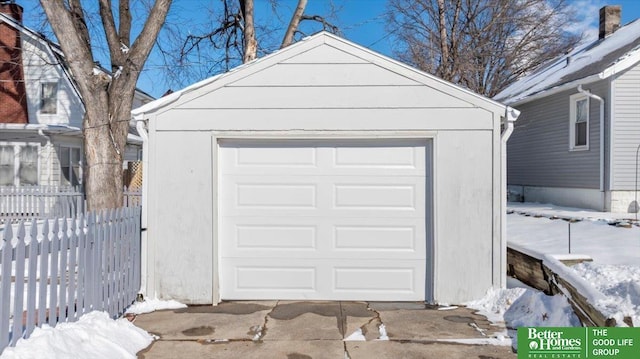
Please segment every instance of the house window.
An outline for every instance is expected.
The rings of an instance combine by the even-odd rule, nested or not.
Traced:
[[[61,146],[60,148],[59,157],[61,169],[60,176],[60,184],[65,185],[76,186],[82,183],[81,168],[81,161],[80,148],[76,147],[69,147]]]
[[[0,186],[38,185],[38,145],[20,145],[8,144],[6,145],[0,145]]]
[[[46,114],[57,114],[57,100],[58,84],[55,82],[46,82],[41,84],[41,100],[40,109],[41,113]]]
[[[570,150],[584,150],[588,149],[589,131],[589,98],[586,96],[581,94],[577,94],[570,97],[571,106],[570,111]]]

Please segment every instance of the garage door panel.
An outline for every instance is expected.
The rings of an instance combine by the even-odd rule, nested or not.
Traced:
[[[376,184],[339,184],[334,187],[334,203],[336,209],[380,209],[389,210],[393,209],[398,210],[415,210],[415,206],[416,188],[411,185],[406,185],[390,184],[386,185]]]
[[[353,169],[360,170],[367,168],[380,169],[385,171],[391,168],[396,169],[407,169],[412,170],[424,168],[424,151],[422,147],[338,147],[332,150],[333,154],[333,166],[342,169]]]
[[[402,217],[407,216],[424,217],[425,199],[424,176],[403,177],[333,176],[256,176],[235,176],[225,175],[222,179],[220,197],[226,208],[223,216],[263,216],[267,214],[271,216],[312,216],[365,217],[373,215],[380,217]]]
[[[292,169],[310,167],[317,167],[317,149],[312,147],[307,147],[297,148],[293,152],[290,147],[264,147],[241,147],[234,150],[233,162],[229,162],[230,167],[241,168],[271,168],[275,167],[279,169],[287,168]]]
[[[307,260],[295,259],[281,261],[281,265],[274,266],[272,262],[264,258],[251,260],[243,259],[232,259],[228,270],[224,272],[221,281],[223,299],[304,299],[327,300],[352,300],[409,301],[424,300],[424,269],[422,261],[405,261],[400,264],[393,260],[365,260],[360,263],[354,264],[352,259],[333,259],[316,262],[311,265]]]
[[[386,226],[378,225],[374,226],[340,225],[334,227],[334,248],[338,251],[386,252],[393,251],[420,253],[421,247],[417,242],[418,229],[414,226],[400,226],[394,225]],[[389,253],[384,253],[386,257]]]
[[[236,233],[234,235],[237,250],[261,250],[265,249],[270,250],[316,250],[317,234],[317,227],[312,225],[304,226],[297,224],[288,224],[284,223],[279,225],[271,224],[258,225],[254,224],[238,225],[235,228]]]
[[[337,292],[361,292],[384,293],[396,293],[412,294],[416,289],[416,274],[414,268],[401,268],[393,267],[389,268],[373,267],[352,267],[335,267],[333,271],[334,273],[335,286],[334,290]]]
[[[338,142],[329,141],[337,147],[332,147],[324,141],[293,140],[286,143],[280,142],[276,145],[269,143],[249,141],[248,145],[253,147],[242,147],[234,142],[225,141],[224,156],[219,156],[219,167],[222,173],[233,173],[239,175],[281,176],[284,172],[291,176],[304,175],[325,176],[329,174],[334,175],[390,176],[397,177],[420,173],[424,174],[425,158],[425,152],[424,141],[410,141],[406,143],[396,141],[373,142],[368,140],[354,141],[355,145],[341,146]],[[314,143],[321,147],[309,147]]]
[[[316,204],[317,188],[315,184],[289,183],[264,183],[240,183],[235,186],[235,197],[238,209],[262,207],[278,209],[283,208],[287,209],[294,208],[299,208],[316,209]]]
[[[299,267],[283,266],[279,267],[275,267],[271,265],[265,266],[258,266],[254,265],[246,266],[239,264],[235,268],[235,276],[236,290],[240,291],[269,290],[274,291],[283,290],[310,291],[308,292],[316,291],[316,266]],[[284,277],[288,279],[285,281],[280,279]]]
[[[317,140],[230,141],[223,142],[219,152],[219,247],[221,295],[223,299],[307,299],[330,300],[423,300],[425,295],[426,253],[426,149],[424,140]]]
[[[423,235],[425,230],[424,223],[416,223],[411,219],[377,218],[372,221],[370,218],[321,218],[309,217],[304,218],[242,217],[226,217],[221,237],[226,239],[219,246],[225,258],[286,258],[290,257],[316,259],[339,258],[418,259],[426,259],[426,250]]]

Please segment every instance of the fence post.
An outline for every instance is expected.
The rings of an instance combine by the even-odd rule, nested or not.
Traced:
[[[10,310],[11,275],[12,253],[13,249],[11,243],[13,236],[11,224],[7,223],[5,226],[2,246],[0,250],[0,256],[1,260],[0,267],[0,273],[1,277],[0,284],[0,350],[4,349],[9,343],[9,332]]]
[[[15,247],[15,271],[14,275],[15,279],[14,290],[14,299],[13,303],[14,307],[13,316],[13,327],[12,332],[11,345],[15,345],[18,339],[23,336],[23,324],[24,288],[25,253],[25,233],[24,222],[22,221],[18,224],[17,239],[17,243]]]
[[[27,320],[25,332],[25,337],[29,337],[35,327],[36,312],[37,282],[37,271],[38,249],[39,245],[38,236],[38,227],[36,219],[32,219],[31,223],[29,249],[28,255],[29,257],[28,278],[27,285],[28,285],[27,294],[27,313],[26,320]]]

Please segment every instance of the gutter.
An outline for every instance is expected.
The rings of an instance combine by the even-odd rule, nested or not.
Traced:
[[[141,218],[141,283],[140,292],[144,297],[155,296],[155,293],[151,285],[153,281],[149,279],[149,260],[148,255],[149,245],[147,233],[148,203],[148,163],[149,147],[148,142],[149,140],[147,131],[145,127],[145,122],[141,113],[141,116],[135,118],[136,122],[136,129],[139,135],[142,139],[142,147],[143,151],[142,162],[142,186],[141,199],[142,203]]]
[[[599,123],[600,131],[600,171],[599,188],[600,192],[604,192],[604,175],[605,171],[604,164],[604,117],[605,116],[604,99],[601,97],[591,93],[589,90],[585,90],[582,88],[582,84],[577,86],[577,91],[589,97],[599,101],[600,105]],[[607,209],[606,208],[603,196],[603,210]]]
[[[500,272],[500,287],[506,287],[507,260],[506,256],[507,250],[507,174],[507,151],[506,153],[507,142],[514,130],[514,123],[520,115],[520,111],[506,105],[503,121],[506,126],[504,130],[501,134],[501,159],[500,164],[501,168],[500,191],[501,210],[500,217],[501,221],[500,236],[501,240],[500,257],[500,264],[499,268]]]

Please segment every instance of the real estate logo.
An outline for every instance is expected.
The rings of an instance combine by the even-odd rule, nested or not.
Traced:
[[[583,327],[520,327],[518,331],[518,359],[543,359],[580,358],[589,359],[593,358],[622,359],[640,359],[640,328],[629,328],[617,327],[613,328]]]
[[[526,356],[522,356],[521,350],[519,350],[518,358],[585,358],[584,337],[584,328],[538,328],[532,327],[530,328],[519,328],[518,333],[518,344],[519,348],[527,348],[526,352]]]

